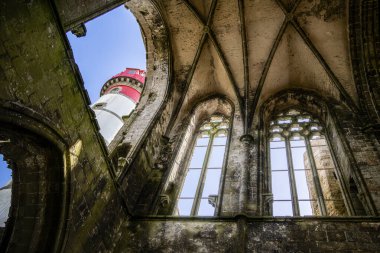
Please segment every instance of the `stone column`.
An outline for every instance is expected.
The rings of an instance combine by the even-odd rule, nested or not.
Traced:
[[[253,141],[254,140],[252,136],[248,134],[241,136],[240,140],[243,144],[242,151],[242,155],[244,156],[241,171],[240,183],[239,202],[239,213],[243,214],[246,213],[248,198],[249,175],[250,163],[250,152],[252,147]]]

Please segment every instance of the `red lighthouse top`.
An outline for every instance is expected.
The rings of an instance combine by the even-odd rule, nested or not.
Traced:
[[[129,77],[137,80],[141,83],[144,84],[145,80],[146,73],[145,70],[136,69],[132,68],[126,68],[126,70],[112,77],[113,80],[113,78],[122,77]]]
[[[110,93],[115,93],[124,95],[130,98],[136,103],[139,101],[141,94],[142,89],[145,82],[146,71],[138,69],[132,68],[126,68],[124,71],[114,76],[110,79],[104,84],[100,94],[101,96]]]

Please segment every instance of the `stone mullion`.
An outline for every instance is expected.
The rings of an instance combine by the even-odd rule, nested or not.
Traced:
[[[309,161],[313,177],[313,180],[317,195],[317,199],[320,209],[322,217],[327,215],[327,211],[326,206],[324,200],[322,189],[320,183],[316,165],[315,162],[314,157],[309,138],[306,135],[305,140],[305,142]]]
[[[263,195],[261,203],[262,215],[268,214],[269,215],[273,215],[273,202],[272,183],[272,173],[271,154],[270,141],[267,141],[267,148],[266,148],[264,156],[267,154],[266,158],[267,164],[267,166],[264,171],[268,174],[266,176],[265,174],[262,176],[268,180],[263,180],[263,184],[267,184],[266,188],[268,192],[265,197]],[[270,203],[268,206],[268,210],[265,210],[265,205],[269,199]],[[267,197],[267,199],[264,198]]]
[[[293,215],[295,216],[299,216],[300,214],[298,199],[296,185],[292,156],[291,150],[289,137],[285,137],[286,151],[286,152],[288,167],[289,180],[291,188],[292,205],[293,209]]]
[[[199,179],[195,196],[194,201],[191,212],[191,216],[196,216],[198,212],[204,185],[205,179],[205,175],[207,168],[209,160],[211,149],[212,148],[215,135],[214,133],[210,135],[210,139],[208,144],[204,160],[202,167],[201,174]]]

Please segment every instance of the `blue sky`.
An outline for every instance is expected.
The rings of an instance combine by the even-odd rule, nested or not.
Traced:
[[[74,55],[75,60],[81,72],[85,87],[89,94],[92,104],[99,98],[99,93],[102,86],[110,77],[121,72],[128,67],[132,67],[142,69],[146,69],[146,59],[145,50],[139,26],[134,16],[123,5],[97,18],[86,23],[87,33],[85,37],[78,38],[70,32],[67,33]],[[11,179],[11,170],[7,169],[7,164],[3,161],[3,157],[0,153],[0,188]]]
[[[78,38],[70,32],[67,33],[74,55],[75,60],[79,67],[86,88],[89,94],[92,104],[99,98],[99,93],[102,86],[110,77],[121,72],[128,67],[132,67],[146,70],[146,57],[145,50],[139,26],[133,14],[122,5],[119,7],[99,17],[86,23],[87,32],[86,36]]]
[[[11,176],[11,170],[7,168],[7,163],[3,160],[3,156],[4,155],[0,154],[0,188],[4,186],[10,180]]]

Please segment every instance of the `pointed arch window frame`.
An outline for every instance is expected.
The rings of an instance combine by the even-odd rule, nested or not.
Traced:
[[[191,210],[188,215],[178,212],[177,216],[183,217],[206,216],[218,216],[220,212],[220,205],[222,198],[222,190],[224,186],[225,170],[230,140],[232,124],[231,119],[224,115],[216,113],[218,114],[213,114],[203,121],[194,134],[192,145],[189,146],[188,153],[188,158],[184,164],[186,174],[181,183],[176,200],[176,203],[174,209],[176,212],[178,209],[179,201],[182,199],[194,199],[191,205]],[[195,192],[193,198],[189,197],[181,197],[182,192],[186,183],[189,171],[194,169],[199,169],[200,173]],[[220,173],[217,188],[217,194],[213,194],[206,197],[203,194],[207,174],[209,170],[220,170]],[[213,148],[224,146],[223,159],[220,167],[209,167]],[[191,161],[196,147],[206,147],[201,168],[191,168]],[[202,200],[207,202],[214,207],[214,213],[211,215],[200,215],[199,211]],[[220,132],[224,132],[226,138],[224,144],[214,144],[215,139]],[[207,145],[198,145],[197,142],[203,136],[209,136],[207,143]],[[223,120],[214,126],[209,122],[213,120],[213,117],[219,117]],[[226,128],[216,128],[225,123]],[[206,125],[212,125],[210,127]]]
[[[284,143],[283,149],[285,149],[286,163],[286,170],[288,175],[290,191],[290,200],[292,208],[292,216],[301,216],[300,208],[297,190],[295,172],[293,162],[291,141],[294,136],[299,140],[303,140],[306,151],[308,161],[310,165],[310,171],[312,175],[312,180],[314,189],[317,198],[314,200],[317,204],[321,216],[329,216],[318,173],[319,171],[316,164],[313,152],[313,136],[324,140],[329,152],[330,158],[333,163],[333,169],[336,176],[338,185],[344,204],[346,215],[352,214],[351,206],[347,203],[349,196],[346,196],[345,192],[342,186],[343,181],[339,165],[336,160],[332,151],[331,145],[323,127],[317,117],[315,117],[310,113],[301,109],[295,108],[289,108],[271,116],[270,124],[266,126],[267,131],[266,140],[268,144],[267,149],[268,181],[271,194],[273,194],[273,170],[271,162],[271,143],[274,138],[280,138],[280,142]],[[285,201],[283,200],[277,200],[273,196],[271,205],[276,201]],[[293,121],[298,117],[303,117],[305,121],[299,120]],[[274,214],[272,205],[271,215],[278,216]],[[295,111],[295,115],[288,114]],[[293,127],[298,129],[292,131]]]

